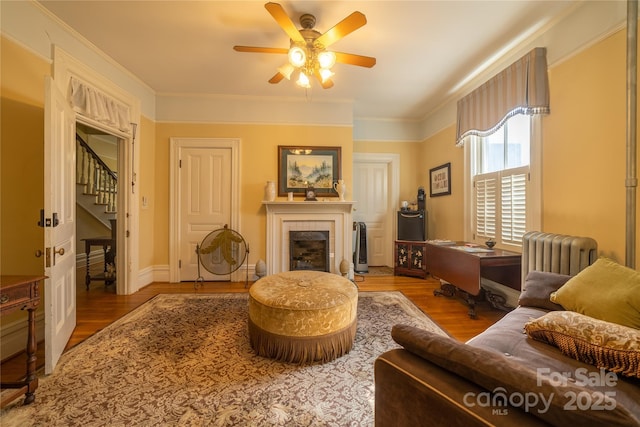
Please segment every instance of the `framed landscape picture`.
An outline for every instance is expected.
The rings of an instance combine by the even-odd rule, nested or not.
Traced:
[[[338,195],[333,186],[341,176],[341,147],[285,146],[278,146],[278,196],[286,196],[290,191],[296,195],[305,195],[307,187],[312,186],[315,190],[315,195],[321,197],[337,197]]]

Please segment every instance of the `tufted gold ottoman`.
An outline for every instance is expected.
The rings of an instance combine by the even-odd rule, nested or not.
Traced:
[[[251,346],[258,355],[292,363],[327,362],[348,353],[352,347],[356,332],[358,291],[355,285],[347,279],[335,274],[315,271],[299,270],[280,273],[264,277],[253,284],[249,291],[249,333]]]

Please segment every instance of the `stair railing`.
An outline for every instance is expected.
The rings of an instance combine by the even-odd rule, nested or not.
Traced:
[[[96,196],[96,204],[105,205],[106,213],[115,213],[117,210],[117,176],[82,138],[76,134],[77,152],[77,159],[76,175],[77,183],[85,186],[84,193]]]

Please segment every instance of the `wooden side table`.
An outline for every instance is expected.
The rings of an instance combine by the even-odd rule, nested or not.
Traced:
[[[36,375],[36,354],[37,348],[35,316],[35,312],[40,300],[38,285],[40,281],[46,278],[46,276],[8,276],[2,275],[0,278],[0,317],[18,310],[28,310],[28,335],[26,351],[27,358],[26,365],[26,376],[23,381],[7,382],[0,383],[0,388],[5,389],[19,389],[18,393],[12,394],[0,403],[3,407],[21,393],[25,391],[25,397],[24,404],[31,404],[35,399],[35,391],[38,386],[38,379]]]
[[[86,263],[86,272],[85,279],[86,289],[89,290],[89,287],[92,280],[104,280],[106,286],[110,284],[114,281],[106,277],[107,269],[107,253],[108,249],[114,249],[115,243],[113,236],[107,236],[103,237],[99,237],[82,239],[85,243]],[[90,271],[90,254],[92,246],[99,246],[103,248],[104,256],[104,269],[103,274],[91,276]]]
[[[505,250],[474,247],[467,247],[465,242],[457,242],[453,245],[443,245],[426,242],[425,262],[427,271],[432,275],[449,283],[434,291],[435,295],[453,296],[460,290],[469,307],[469,316],[475,319],[475,298],[487,298],[494,308],[506,309],[503,297],[489,293],[481,287],[482,278],[486,278],[514,289],[520,291],[521,287],[521,254]]]

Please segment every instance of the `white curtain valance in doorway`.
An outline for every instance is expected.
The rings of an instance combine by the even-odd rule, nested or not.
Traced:
[[[122,103],[112,97],[89,85],[71,76],[70,83],[71,99],[73,107],[80,113],[91,119],[117,129],[126,133],[130,133],[132,128],[131,123],[129,106]]]

